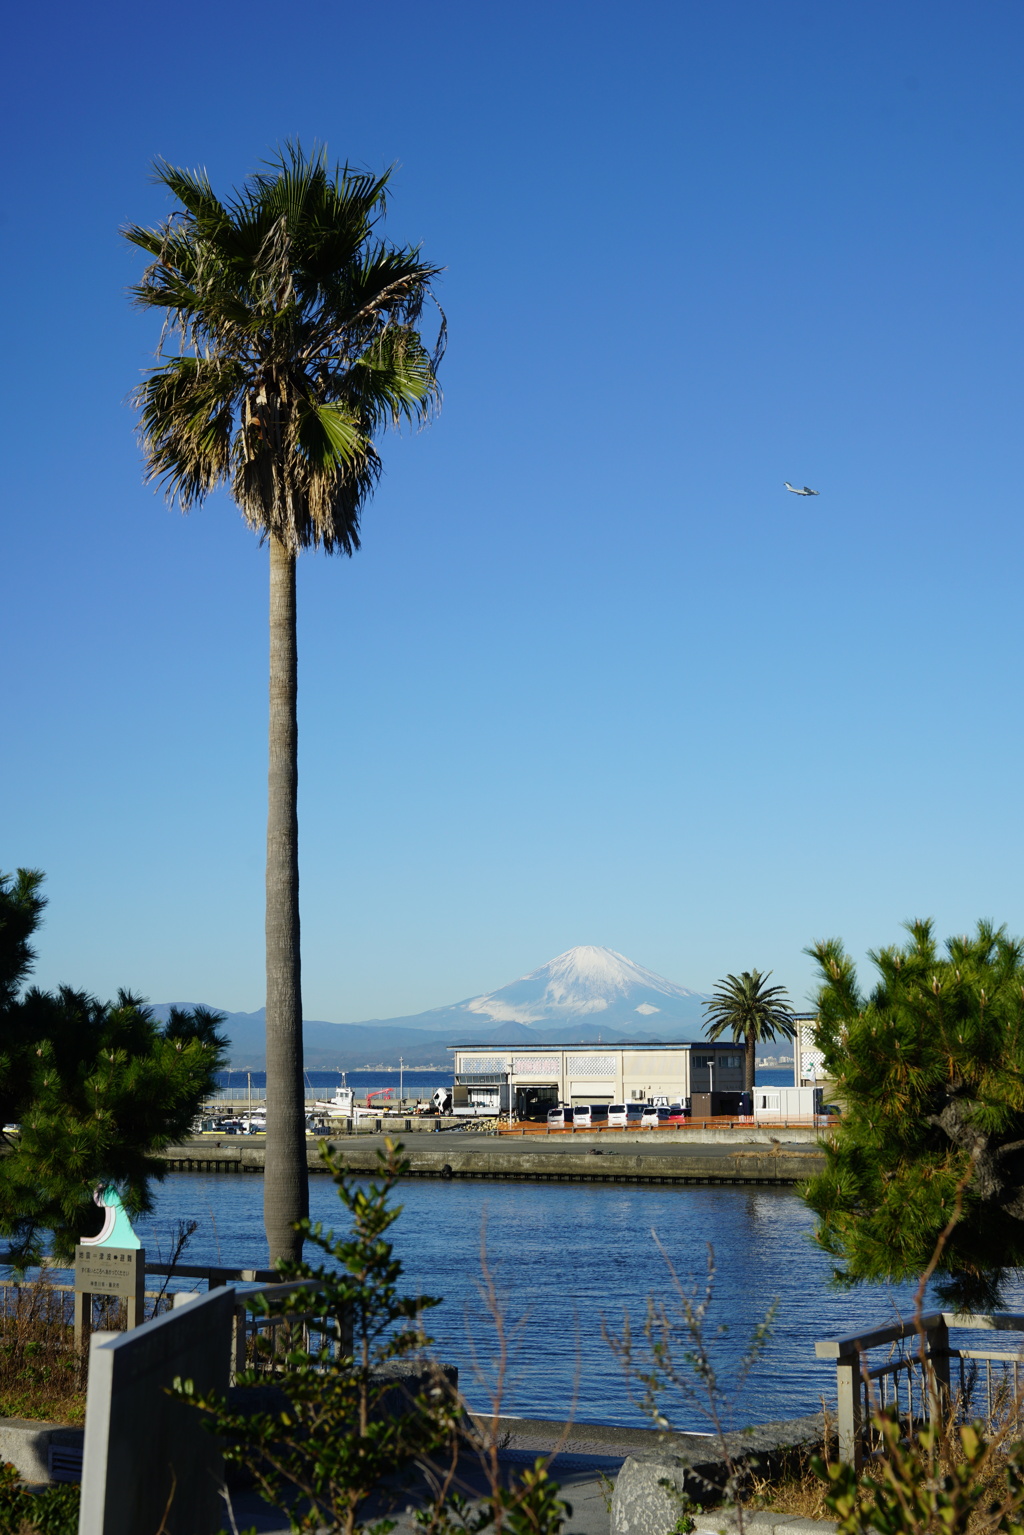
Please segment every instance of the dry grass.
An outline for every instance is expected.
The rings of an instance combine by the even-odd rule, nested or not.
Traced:
[[[752,1475],[749,1481],[748,1505],[754,1509],[760,1509],[813,1519],[834,1519],[835,1515],[827,1508],[825,1501],[826,1485],[811,1468],[809,1455],[802,1455],[798,1462],[776,1479],[762,1478]]]
[[[0,1315],[0,1416],[20,1417],[79,1424],[85,1420],[85,1378],[74,1345],[72,1297],[40,1280],[5,1292],[6,1311]]]
[[[994,1509],[1005,1512],[1017,1523],[1021,1518],[1024,1497],[1014,1489],[1008,1464],[1020,1438],[1019,1426],[1024,1415],[1024,1403],[1004,1392],[986,1434],[987,1451],[981,1461],[975,1463],[972,1494],[974,1505],[965,1522],[968,1535],[991,1535]],[[801,1518],[836,1520],[837,1514],[826,1505],[827,1483],[812,1469],[810,1453],[804,1453],[776,1478],[750,1476],[746,1485],[746,1506]],[[905,1484],[934,1481],[937,1477],[955,1480],[966,1464],[959,1426],[971,1417],[962,1401],[950,1409],[942,1425],[934,1459],[922,1451],[915,1437],[902,1437],[897,1455],[898,1469],[890,1467]],[[872,1502],[870,1483],[880,1487],[886,1480],[886,1460],[881,1454],[875,1459],[868,1458],[863,1469],[865,1484],[857,1493],[857,1504],[863,1509]]]

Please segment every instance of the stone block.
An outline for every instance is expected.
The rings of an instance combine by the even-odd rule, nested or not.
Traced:
[[[834,1535],[838,1524],[834,1521],[822,1520],[813,1520],[808,1518],[780,1515],[776,1515],[778,1522],[775,1527],[775,1535]]]
[[[709,1513],[693,1515],[695,1528],[694,1535],[739,1535],[739,1523],[735,1510],[731,1508],[725,1508]],[[743,1520],[744,1529],[751,1531],[753,1535],[774,1535],[775,1525],[780,1516],[761,1511],[753,1512],[745,1512]]]
[[[715,1439],[682,1434],[666,1441],[664,1448],[627,1457],[620,1470],[612,1500],[611,1535],[671,1535],[681,1511],[681,1498],[707,1506],[725,1487],[728,1471],[720,1447]],[[735,1461],[763,1475],[780,1471],[790,1459],[821,1446],[825,1420],[820,1414],[803,1418],[770,1423],[727,1436],[728,1451]],[[818,1523],[770,1513],[745,1515],[743,1520],[762,1535],[802,1535],[809,1528],[818,1529]],[[726,1509],[696,1516],[700,1535],[730,1534],[736,1530],[735,1514]]]
[[[751,1535],[834,1535],[836,1524],[832,1521],[820,1521],[784,1514],[769,1510],[743,1511],[743,1529]],[[723,1508],[717,1511],[694,1515],[695,1535],[739,1535],[739,1522],[735,1508]]]
[[[23,1481],[34,1483],[46,1483],[50,1481],[49,1454],[51,1444],[81,1450],[84,1437],[83,1429],[36,1420],[6,1418],[0,1420],[0,1461],[12,1464]]]

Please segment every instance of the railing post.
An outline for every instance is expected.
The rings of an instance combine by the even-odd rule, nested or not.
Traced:
[[[929,1423],[937,1423],[948,1409],[950,1400],[950,1373],[949,1330],[944,1318],[939,1317],[927,1331],[927,1406]]]
[[[838,1355],[836,1366],[838,1418],[838,1458],[859,1470],[862,1462],[863,1452],[862,1436],[863,1432],[861,1364],[860,1352],[853,1354]]]
[[[91,1331],[92,1313],[92,1296],[76,1290],[74,1294],[74,1336],[75,1348],[80,1354]]]
[[[239,1298],[235,1312],[232,1345],[232,1359],[230,1375],[232,1385],[238,1376],[246,1369],[247,1335],[247,1312],[244,1298]]]

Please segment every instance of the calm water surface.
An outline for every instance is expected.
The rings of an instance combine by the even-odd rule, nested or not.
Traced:
[[[403,1213],[393,1229],[409,1292],[445,1297],[429,1318],[440,1356],[459,1365],[463,1388],[473,1407],[484,1407],[494,1339],[479,1300],[481,1235],[515,1336],[515,1359],[504,1410],[513,1415],[564,1418],[577,1391],[576,1419],[635,1424],[643,1421],[601,1336],[602,1317],[617,1329],[627,1308],[638,1324],[649,1294],[665,1295],[669,1276],[651,1234],[655,1231],[681,1276],[688,1280],[705,1277],[708,1243],[713,1244],[718,1275],[711,1330],[728,1329],[713,1340],[719,1368],[727,1379],[754,1326],[776,1299],[778,1307],[770,1345],[735,1408],[742,1422],[757,1422],[819,1410],[821,1395],[834,1395],[834,1368],[814,1359],[814,1340],[853,1331],[912,1311],[911,1288],[867,1287],[848,1295],[829,1288],[827,1259],[810,1244],[812,1218],[794,1192],[767,1188],[582,1186],[412,1180],[402,1189]],[[263,1181],[260,1177],[179,1173],[157,1186],[155,1215],[136,1224],[148,1253],[166,1252],[176,1219],[192,1216],[201,1222],[185,1260],[261,1267],[267,1262],[262,1222]],[[310,1183],[311,1218],[342,1227],[342,1212],[331,1180],[314,1175]],[[681,1429],[705,1427],[691,1408],[669,1414]]]

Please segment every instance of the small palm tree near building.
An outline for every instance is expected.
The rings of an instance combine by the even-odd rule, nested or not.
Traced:
[[[737,1043],[742,1042],[745,1050],[744,1087],[749,1091],[754,1088],[756,1047],[760,1043],[773,1040],[780,1036],[792,1039],[796,1034],[792,1005],[784,987],[767,985],[772,972],[762,973],[755,969],[736,976],[731,974],[719,983],[705,1007],[708,1039],[717,1040],[728,1032]]]

